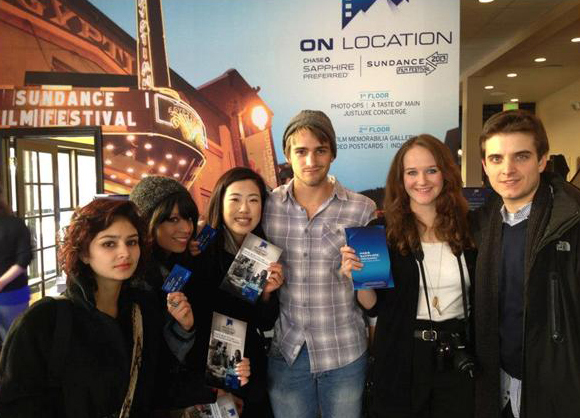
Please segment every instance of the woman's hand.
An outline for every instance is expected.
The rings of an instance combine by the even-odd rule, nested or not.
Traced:
[[[201,251],[199,247],[199,241],[193,239],[189,241],[188,245],[188,249],[193,257],[195,257],[201,254]],[[196,233],[198,236],[201,231],[202,231],[206,224],[206,221],[200,216],[197,223],[196,229]]]
[[[263,290],[263,297],[265,300],[269,299],[270,294],[274,291],[281,287],[284,282],[284,278],[282,266],[280,263],[271,263],[267,269],[270,273]]]
[[[242,386],[246,385],[249,381],[249,377],[251,373],[250,366],[250,362],[249,358],[244,357],[236,366],[236,373],[240,382],[241,387]]]
[[[167,307],[168,311],[172,316],[180,325],[185,331],[189,331],[192,329],[194,322],[194,318],[191,306],[187,300],[187,297],[181,292],[172,292],[167,295]]]
[[[341,255],[342,257],[340,270],[341,274],[347,277],[352,280],[352,270],[359,271],[363,268],[363,263],[361,263],[359,258],[356,255],[356,251],[352,248],[346,245],[340,248]]]
[[[190,240],[188,244],[188,248],[190,253],[193,257],[195,257],[201,254],[201,251],[199,247],[199,242],[195,240]]]

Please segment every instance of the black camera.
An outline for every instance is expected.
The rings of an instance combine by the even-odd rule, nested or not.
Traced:
[[[476,368],[476,363],[475,358],[468,350],[460,333],[452,333],[449,341],[443,341],[438,344],[436,348],[436,358],[438,370],[443,370],[447,368],[452,368],[473,378],[475,376]]]
[[[466,347],[460,334],[456,333],[451,333],[451,339],[453,346],[454,351],[453,354],[453,365],[454,369],[460,372],[469,375],[472,379],[475,375],[476,369],[476,361],[474,356],[470,353]]]

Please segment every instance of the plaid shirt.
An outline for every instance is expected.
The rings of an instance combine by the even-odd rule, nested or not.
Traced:
[[[364,226],[373,219],[376,206],[369,198],[346,189],[331,176],[328,177],[334,184],[333,192],[327,201],[322,204],[315,215],[309,220],[306,210],[297,203],[293,195],[293,181],[274,190],[267,201],[262,224],[269,241],[282,248],[281,262],[284,267],[285,282],[279,291],[280,303],[280,314],[274,330],[274,344],[289,364],[294,362],[302,346],[306,342],[310,360],[311,372],[317,373],[340,368],[358,359],[367,349],[366,331],[362,312],[356,303],[352,283],[349,279],[342,277],[339,272],[341,257],[339,249],[346,243],[344,227]]]

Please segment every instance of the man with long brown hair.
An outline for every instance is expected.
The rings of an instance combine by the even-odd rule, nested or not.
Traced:
[[[476,338],[477,354],[482,366],[482,375],[476,382],[476,416],[483,418],[512,417],[541,418],[550,417],[567,418],[578,417],[580,413],[580,299],[580,263],[579,258],[580,220],[580,192],[555,174],[544,173],[549,147],[547,135],[541,121],[530,113],[519,110],[501,112],[491,117],[484,125],[480,140],[483,167],[495,192],[480,212],[474,229],[479,249],[475,284]]]

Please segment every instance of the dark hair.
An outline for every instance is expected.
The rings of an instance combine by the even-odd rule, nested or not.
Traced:
[[[422,134],[406,141],[396,154],[391,164],[386,183],[384,207],[386,223],[386,231],[389,242],[403,254],[416,251],[420,248],[420,236],[418,226],[419,221],[411,209],[409,196],[404,187],[404,157],[409,150],[416,146],[424,147],[432,154],[438,167],[441,171],[443,178],[443,187],[435,202],[437,213],[434,225],[435,234],[437,238],[448,243],[454,254],[459,254],[463,249],[472,247],[472,242],[469,235],[467,218],[468,208],[467,202],[461,193],[462,181],[459,169],[453,159],[450,149],[438,139],[428,134]]]
[[[0,216],[9,216],[13,215],[13,213],[11,209],[6,202],[3,197],[3,189],[1,185],[0,186]]]
[[[480,144],[481,158],[485,159],[485,143],[488,139],[497,134],[520,133],[526,133],[532,135],[533,138],[538,160],[549,152],[549,143],[545,129],[540,119],[532,113],[519,109],[517,110],[510,110],[497,113],[490,117],[484,124],[479,140]]]
[[[227,189],[231,184],[239,181],[250,180],[256,184],[260,192],[261,204],[261,217],[262,217],[267,196],[267,189],[264,181],[261,176],[249,168],[243,167],[235,167],[222,174],[216,183],[209,202],[207,220],[209,225],[213,228],[219,230],[224,225],[223,214],[223,201]],[[251,232],[261,237],[265,237],[260,222],[258,226]]]
[[[159,251],[158,245],[155,240],[155,231],[161,224],[170,218],[174,207],[176,204],[180,216],[185,219],[190,219],[193,223],[193,228],[192,239],[195,235],[199,213],[197,206],[189,193],[175,193],[160,202],[153,210],[149,218],[145,220],[147,224],[148,235],[155,252]]]
[[[144,225],[137,212],[135,205],[130,201],[107,198],[100,198],[93,201],[81,208],[76,209],[60,243],[58,258],[60,267],[67,274],[67,288],[75,283],[94,292],[98,287],[91,267],[83,262],[80,258],[88,254],[90,244],[98,233],[110,227],[113,222],[120,218],[126,219],[134,226],[138,233],[139,246],[141,250],[141,254],[135,274],[130,280],[134,280],[139,277],[142,271],[147,248],[145,242],[146,233]]]

